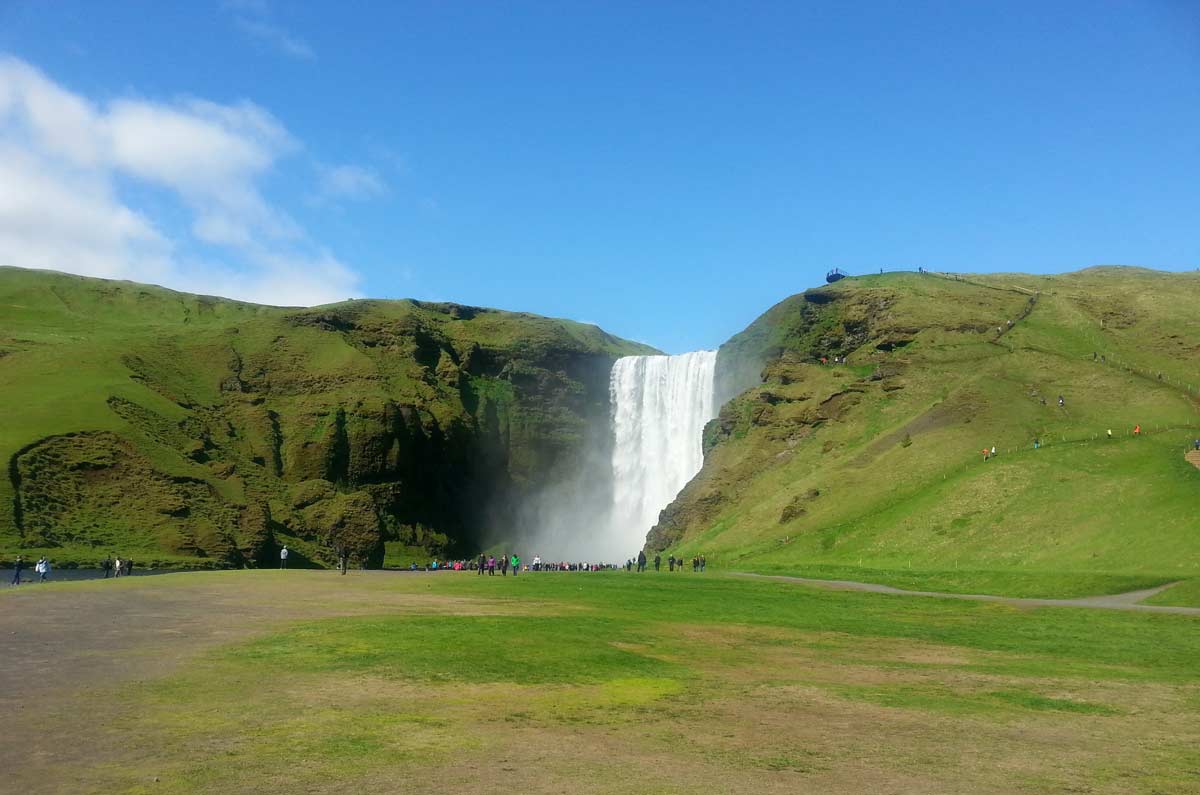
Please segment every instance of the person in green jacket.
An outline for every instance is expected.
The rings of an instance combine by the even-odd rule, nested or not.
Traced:
[[[520,569],[520,557],[515,553],[511,555],[511,566],[515,578]]]

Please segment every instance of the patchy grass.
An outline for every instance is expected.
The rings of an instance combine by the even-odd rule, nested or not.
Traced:
[[[112,647],[105,632],[45,636],[61,646],[25,688],[43,713],[0,751],[13,782],[127,793],[370,792],[467,792],[504,780],[531,792],[608,793],[635,786],[638,792],[858,792],[1043,793],[1075,789],[1104,794],[1187,792],[1194,783],[1200,644],[1194,617],[1061,608],[1015,609],[999,605],[840,592],[734,577],[623,573],[545,574],[499,579],[463,574],[195,573],[115,583],[83,583],[5,594],[0,631],[42,615],[69,615],[90,627],[89,605],[110,614],[115,600],[142,617],[138,632],[163,632],[194,613],[222,632],[188,653],[197,629],[178,638],[170,665],[149,676],[140,649]],[[78,659],[83,678],[96,651],[126,662],[132,672],[89,684],[53,678],[56,669]],[[38,756],[49,745],[86,748],[86,755]],[[112,692],[120,692],[120,717],[112,717]],[[165,598],[175,606],[170,612],[153,609]]]
[[[838,691],[844,697],[866,701],[884,706],[963,715],[985,715],[999,719],[1007,712],[1047,711],[1109,716],[1122,714],[1118,709],[1102,704],[1050,697],[1026,690],[963,691],[936,685],[930,686],[897,685],[888,687],[868,686],[846,687]]]
[[[333,619],[307,624],[233,651],[235,661],[277,673],[342,671],[420,681],[535,684],[558,683],[593,683],[664,676],[674,670],[670,664],[635,652],[636,634],[612,618],[590,615],[544,616],[538,618],[501,616],[399,617],[392,616]],[[447,654],[447,645],[453,646],[453,654]]]

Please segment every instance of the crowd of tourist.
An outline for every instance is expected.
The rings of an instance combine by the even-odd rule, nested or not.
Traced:
[[[493,555],[480,554],[477,559],[441,560],[435,558],[423,567],[414,561],[408,568],[412,571],[473,571],[480,575],[494,576],[498,573],[505,577],[511,571],[514,577],[520,572],[589,572],[626,570],[642,572],[647,569],[649,562],[644,552],[639,552],[637,557],[628,559],[623,563],[568,561],[544,561],[536,554],[529,563],[523,563],[517,554]],[[672,554],[667,559],[668,572],[685,571],[685,559]],[[704,572],[706,568],[706,556],[701,555],[691,558],[691,567],[694,572]],[[660,571],[663,562],[660,554],[656,553],[653,559],[654,571]]]
[[[434,559],[422,566],[414,562],[409,567],[411,571],[473,571],[480,575],[516,576],[521,572],[556,572],[645,571],[651,563],[642,551],[635,557],[626,559],[624,563],[569,561],[545,561],[538,555],[526,564],[518,554],[490,555],[482,554],[473,559],[444,560]],[[103,579],[132,575],[134,564],[132,558],[109,555],[99,563]],[[28,565],[23,556],[18,556],[14,563],[14,572],[10,584],[15,585],[32,581],[21,577],[26,573]],[[43,582],[48,580],[52,568],[50,560],[44,556],[32,567],[38,581]],[[671,554],[666,561],[667,571],[685,571],[686,559]],[[707,569],[705,555],[691,557],[691,567],[693,572],[703,572]],[[339,568],[344,574],[348,566],[348,555],[339,548]],[[656,553],[652,561],[654,571],[660,571],[663,563],[661,555]],[[280,556],[281,568],[287,568],[287,548],[284,547]]]

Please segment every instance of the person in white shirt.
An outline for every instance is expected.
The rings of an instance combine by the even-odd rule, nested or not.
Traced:
[[[286,569],[287,562],[289,551],[285,544],[280,551],[280,569]]]

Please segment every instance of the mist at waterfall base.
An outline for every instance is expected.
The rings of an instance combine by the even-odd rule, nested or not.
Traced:
[[[608,380],[611,410],[608,428],[590,446],[578,470],[529,499],[521,511],[523,530],[514,541],[527,562],[536,554],[547,561],[622,563],[644,547],[647,534],[657,521],[660,513],[700,470],[703,463],[702,438],[705,424],[715,416],[714,378],[717,351],[700,351],[674,356],[630,356],[615,361]]]

